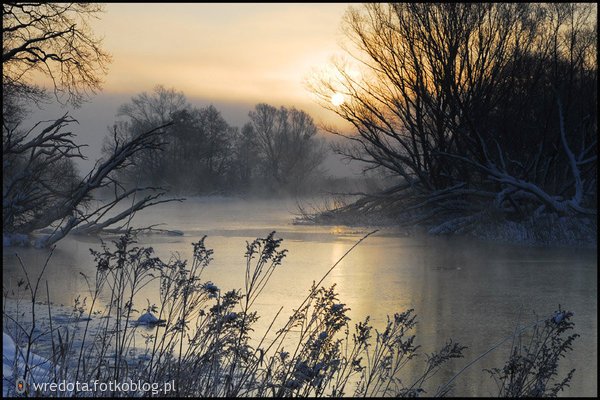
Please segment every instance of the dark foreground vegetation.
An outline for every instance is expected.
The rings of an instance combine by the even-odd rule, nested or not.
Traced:
[[[391,4],[374,3],[350,8],[344,20],[344,30],[351,43],[348,49],[349,59],[336,61],[333,68],[339,73],[316,77],[310,84],[310,89],[320,97],[323,105],[351,123],[356,130],[344,133],[332,127],[329,131],[346,139],[335,151],[350,159],[365,162],[370,168],[384,170],[390,177],[388,186],[378,193],[362,193],[361,199],[313,216],[315,222],[347,221],[358,215],[387,218],[404,225],[422,224],[435,232],[462,233],[497,223],[545,226],[564,217],[572,227],[582,226],[579,236],[592,235],[588,242],[595,242],[597,207],[597,35],[596,5],[588,4],[519,4],[513,3]],[[332,105],[330,99],[336,93],[344,95],[345,101],[339,106]]]
[[[226,291],[202,278],[203,271],[210,267],[213,251],[206,247],[205,238],[193,244],[193,258],[187,261],[174,256],[167,262],[157,257],[151,248],[138,247],[129,233],[114,241],[114,246],[103,244],[101,250],[91,250],[96,266],[95,277],[85,277],[90,293],[76,301],[70,323],[78,323],[85,328],[75,331],[53,319],[49,297],[43,306],[42,272],[36,280],[30,278],[23,264],[24,280],[19,286],[28,295],[32,321],[26,322],[18,313],[2,312],[5,330],[17,344],[13,354],[4,354],[4,395],[14,395],[15,377],[22,376],[29,385],[28,395],[43,396],[58,394],[31,390],[33,382],[111,382],[174,382],[174,390],[168,393],[139,390],[88,392],[69,390],[60,396],[271,396],[275,397],[310,396],[443,396],[451,393],[455,378],[502,342],[469,363],[446,383],[433,388],[428,385],[429,378],[438,372],[448,360],[461,358],[465,346],[449,341],[437,352],[427,353],[424,359],[413,333],[417,318],[412,310],[395,313],[380,330],[373,327],[368,318],[352,326],[346,314],[349,309],[337,296],[335,288],[319,286],[345,255],[317,282],[287,320],[278,321],[279,311],[264,333],[254,330],[259,317],[254,305],[273,273],[282,268],[286,252],[273,232],[265,238],[259,238],[246,245],[245,288]],[[513,354],[504,366],[487,371],[498,385],[498,396],[522,397],[555,396],[569,384],[575,370],[562,377],[558,377],[558,361],[568,353],[574,340],[572,314],[559,308],[554,315],[518,329],[503,341],[512,340]],[[152,304],[138,294],[146,286],[159,293],[159,303]],[[422,375],[411,382],[403,375],[413,367],[423,371]],[[46,313],[49,323],[41,330],[40,319]],[[40,352],[42,342],[50,343],[46,354]],[[4,287],[5,305],[10,290]],[[7,368],[14,373],[7,378]],[[347,254],[367,236],[348,250]]]

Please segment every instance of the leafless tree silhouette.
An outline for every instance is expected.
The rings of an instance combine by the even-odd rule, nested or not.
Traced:
[[[348,158],[365,162],[369,167],[387,169],[397,177],[397,184],[380,193],[369,195],[338,211],[358,212],[384,210],[396,215],[402,214],[407,222],[459,219],[493,208],[508,218],[523,218],[541,212],[595,216],[597,192],[597,98],[596,23],[593,19],[594,6],[578,4],[373,4],[359,8],[351,7],[345,17],[343,26],[351,44],[347,49],[351,59],[333,61],[335,74],[320,74],[309,82],[309,87],[320,99],[320,103],[354,125],[355,134],[329,128],[330,132],[348,139],[335,150]],[[341,93],[347,100],[340,105],[333,105],[330,100],[335,93]],[[413,210],[416,219],[407,218]]]
[[[257,147],[265,178],[270,179],[280,187],[300,187],[317,169],[325,157],[325,150],[322,142],[316,137],[317,129],[311,117],[303,111],[294,108],[288,109],[284,107],[277,108],[265,103],[255,105],[255,110],[249,111],[250,123],[245,129],[252,130],[255,136]]]
[[[12,90],[26,95],[30,98],[40,100],[44,91],[32,82],[36,75],[50,78],[56,99],[64,103],[68,102],[74,105],[79,105],[90,95],[100,89],[102,76],[107,72],[110,55],[101,48],[102,41],[95,37],[89,26],[88,20],[95,17],[104,10],[102,5],[93,3],[44,3],[8,2],[3,4],[3,24],[2,28],[3,46],[2,66],[3,70],[3,86],[11,86]]]
[[[80,3],[3,3],[3,49],[2,68],[3,90],[3,231],[8,234],[30,234],[45,227],[49,232],[36,243],[40,246],[50,246],[70,232],[93,233],[108,229],[119,230],[127,225],[135,212],[151,205],[170,200],[157,200],[166,193],[157,187],[138,187],[126,189],[115,177],[116,172],[129,166],[136,154],[162,147],[161,135],[169,123],[165,121],[127,141],[115,139],[115,146],[105,159],[97,161],[95,166],[83,179],[78,176],[73,159],[84,158],[81,150],[84,146],[76,143],[74,133],[67,128],[75,121],[68,113],[55,120],[38,122],[30,129],[21,128],[28,115],[27,105],[49,99],[46,90],[35,84],[35,75],[50,78],[56,99],[64,104],[79,105],[99,89],[110,57],[101,47],[101,41],[95,38],[87,23],[88,18],[96,16],[103,8],[98,4]],[[94,190],[111,187],[115,197],[101,204],[94,204],[92,200]],[[127,200],[132,202],[115,215],[108,213],[118,205]],[[114,137],[120,137],[115,126]],[[145,193],[136,198],[137,193]]]

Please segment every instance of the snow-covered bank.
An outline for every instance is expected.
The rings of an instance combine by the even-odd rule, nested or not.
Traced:
[[[32,331],[31,304],[15,298],[4,298],[3,330],[3,397],[18,395],[17,384],[27,371],[27,376],[24,383],[28,386],[30,395],[34,384],[48,384],[60,382],[65,380],[72,381],[74,372],[77,368],[78,357],[81,347],[85,328],[89,321],[86,343],[93,343],[95,338],[106,325],[106,319],[93,312],[91,318],[70,306],[51,304],[52,325],[49,317],[47,303],[37,302],[35,327]],[[126,359],[133,364],[147,360],[144,342],[141,333],[147,333],[158,324],[162,324],[165,320],[158,320],[151,312],[146,312],[137,319],[132,318],[132,330],[139,326],[139,332],[134,332],[135,338],[141,347],[131,346],[128,350]],[[35,394],[56,396],[57,392],[47,385],[47,390]],[[75,393],[71,390],[60,390],[60,396],[71,396]],[[114,351],[107,351],[105,356],[108,360],[114,358]],[[29,336],[33,337],[28,357]],[[58,360],[55,364],[52,360]]]
[[[57,371],[53,372],[53,368],[58,369],[55,365],[54,367],[51,361],[32,352],[27,355],[27,349],[17,345],[11,336],[7,333],[3,331],[3,398],[18,393],[16,386],[25,374],[27,368],[27,377],[25,380],[27,384],[47,382],[52,382],[55,376],[61,372]]]
[[[560,217],[552,214],[539,217],[531,217],[522,222],[508,221],[481,223],[476,224],[473,230],[466,234],[481,240],[503,243],[520,244],[528,246],[538,246],[584,248],[597,248],[597,222],[588,218],[574,218]]]
[[[18,233],[3,233],[3,247],[23,247],[44,248],[46,241],[50,236],[50,234],[46,232],[37,232],[31,235],[27,235]],[[152,228],[150,229],[141,230],[136,234],[145,236],[152,235],[169,237],[178,236],[184,236],[184,232],[176,229],[168,229]],[[106,239],[116,238],[121,236],[124,232],[117,231],[115,232],[108,231],[97,233],[97,236]],[[71,235],[82,236],[74,231]]]
[[[25,247],[30,245],[30,239],[28,235],[15,233],[16,234],[3,233],[3,247]]]
[[[390,229],[401,235],[411,235],[423,233],[434,235],[465,236],[482,241],[538,247],[597,248],[597,221],[586,217],[562,217],[555,214],[545,214],[538,216],[532,216],[521,221],[513,221],[504,219],[489,213],[483,212],[473,215],[459,217],[433,223],[421,223],[408,226],[404,219],[387,215],[381,212],[365,213],[358,215],[345,212],[340,214],[332,210],[311,216],[306,216],[296,219],[295,224],[300,225],[341,225],[357,227],[380,228]],[[418,215],[410,217],[419,221]]]

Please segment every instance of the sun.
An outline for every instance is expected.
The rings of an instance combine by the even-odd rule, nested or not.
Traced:
[[[335,106],[339,106],[344,103],[345,99],[343,94],[338,92],[334,93],[331,98],[331,103]]]

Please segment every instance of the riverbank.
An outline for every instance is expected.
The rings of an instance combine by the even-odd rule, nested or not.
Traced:
[[[214,308],[200,313],[197,322],[204,320],[204,315],[215,316],[216,326],[188,337],[192,351],[170,346],[165,349],[167,356],[161,361],[152,362],[155,358],[152,342],[170,337],[170,328],[151,336],[152,329],[142,333],[135,328],[146,314],[130,323],[129,333],[126,320],[107,330],[103,325],[108,315],[84,314],[83,307],[69,307],[41,302],[34,303],[39,313],[34,320],[21,312],[33,304],[12,299],[5,301],[3,316],[3,397],[14,395],[20,382],[26,382],[28,393],[52,397],[95,396],[94,382],[142,382],[140,378],[146,378],[148,389],[114,389],[112,396],[145,396],[164,379],[163,370],[175,371],[169,377],[178,396],[191,397],[221,394],[231,390],[227,383],[228,376],[234,376],[232,383],[236,396],[278,397],[283,394],[320,397],[327,397],[348,385],[348,393],[354,397],[392,394],[411,397],[420,393],[428,393],[437,397],[453,393],[453,381],[478,360],[526,331],[532,331],[532,347],[524,349],[517,344],[507,365],[517,365],[517,373],[524,373],[528,384],[511,383],[497,394],[502,398],[518,392],[520,396],[555,395],[570,385],[572,370],[562,383],[550,378],[561,370],[553,359],[567,355],[578,334],[562,334],[573,329],[572,312],[560,309],[552,315],[540,318],[532,325],[517,326],[512,333],[469,362],[456,373],[451,371],[452,361],[462,359],[467,348],[450,340],[439,351],[426,358],[425,373],[411,386],[401,385],[398,375],[401,366],[413,358],[419,359],[419,345],[413,344],[416,322],[412,308],[389,318],[383,334],[376,330],[376,337],[370,334],[373,328],[367,319],[356,326],[353,342],[338,333],[351,321],[344,315],[349,309],[339,302],[331,287],[309,295],[307,308],[293,314],[301,321],[316,321],[305,317],[325,317],[324,324],[301,323],[302,329],[309,329],[310,335],[301,334],[292,360],[286,361],[290,353],[283,351],[282,340],[274,351],[268,352],[272,345],[261,347],[262,340],[254,351],[246,336],[238,342],[230,340],[238,335],[232,319],[246,319],[244,311],[221,313]],[[450,378],[444,385],[423,389],[422,384],[443,365]],[[203,342],[214,335],[215,343],[228,343],[228,349],[218,346],[211,350],[203,346],[195,347],[196,340]],[[114,338],[113,333],[121,331],[126,338],[136,337],[143,340],[127,339],[127,347],[118,352],[113,345],[120,342],[119,335]],[[364,370],[383,383],[385,388],[365,386],[366,375],[359,373]],[[121,375],[112,376],[113,359],[128,365]],[[362,354],[368,346],[375,349],[374,361],[368,360],[366,367],[362,362]],[[213,372],[215,361],[210,359],[212,351],[218,352],[217,360],[224,360],[224,365]],[[68,389],[49,389],[54,381],[73,385]],[[526,359],[533,364],[520,363],[516,349],[527,352]],[[256,368],[264,356],[269,370],[264,374]],[[283,327],[284,339],[295,324]],[[249,374],[248,388],[244,391],[242,383]],[[400,383],[387,390],[386,381]],[[85,347],[83,367],[80,371],[81,353]],[[74,391],[75,381],[78,387],[87,384],[86,389]],[[494,374],[501,380],[506,379],[498,369]],[[247,351],[249,358],[238,358],[238,354]],[[110,372],[98,379],[103,369]],[[238,374],[229,375],[225,372],[237,370]],[[471,373],[485,375],[485,370]],[[340,386],[340,371],[344,385]],[[226,332],[232,328],[234,336]],[[312,310],[312,300],[317,301]],[[87,349],[97,349],[89,354]],[[550,373],[541,372],[547,368]]]
[[[382,229],[359,245],[334,270],[324,283],[328,286],[336,283],[340,301],[349,307],[348,315],[355,323],[370,315],[375,328],[384,331],[387,315],[413,308],[417,314],[416,340],[427,352],[441,348],[449,337],[470,347],[465,350],[465,358],[453,361],[429,382],[435,387],[446,382],[469,362],[512,333],[517,325],[537,320],[534,311],[541,315],[552,315],[558,304],[567,305],[575,314],[574,320],[581,338],[575,342],[573,354],[563,360],[564,372],[577,368],[572,385],[564,395],[596,396],[597,362],[597,281],[597,254],[595,250],[575,251],[569,248],[533,247],[486,243],[456,236],[414,235],[408,237],[396,227]],[[165,203],[138,213],[133,221],[137,226],[165,223],[164,228],[182,230],[184,236],[145,235],[138,237],[139,246],[152,247],[164,261],[176,254],[187,260],[193,256],[193,244],[207,234],[206,243],[214,252],[214,259],[204,273],[204,281],[210,281],[220,288],[244,288],[244,258],[247,242],[276,230],[288,252],[280,271],[276,271],[255,305],[261,316],[254,327],[259,340],[280,308],[284,307],[273,329],[278,329],[301,303],[313,281],[319,278],[357,241],[372,229],[337,226],[304,226],[291,224],[297,205],[293,200],[252,201],[247,199],[195,198],[182,203]],[[59,242],[46,271],[51,302],[71,306],[78,294],[89,299],[88,286],[80,273],[92,278],[97,270],[88,249],[101,250],[98,238],[70,235]],[[481,370],[502,366],[511,354],[509,344],[493,351],[457,379],[454,396],[488,396],[497,390],[494,381]],[[4,283],[7,288],[16,287],[24,276],[16,252],[33,278],[37,277],[48,256],[48,250],[30,247],[5,251],[3,255]],[[145,286],[134,306],[140,312],[150,304],[160,304],[159,288]],[[419,365],[405,370],[411,380],[423,368]],[[47,299],[43,279],[38,296],[42,302]],[[41,317],[47,314],[47,306],[42,304],[35,313]],[[81,334],[86,324],[81,322],[70,326]],[[99,317],[91,316],[90,329]],[[47,355],[44,351],[36,349],[36,354]],[[104,297],[100,305],[110,304]],[[52,309],[53,316],[62,312]]]
[[[343,225],[351,227],[387,228],[395,230],[400,235],[411,236],[417,234],[428,234],[436,236],[453,236],[470,238],[485,242],[490,242],[531,247],[547,247],[597,249],[597,220],[585,217],[562,217],[555,214],[543,214],[536,216],[532,216],[520,221],[507,220],[491,212],[482,212],[472,215],[457,217],[448,220],[408,225],[405,217],[393,216],[381,211],[366,213],[337,212],[337,210],[320,212],[310,215],[305,213],[295,219],[294,223],[301,225]],[[426,216],[412,214],[410,220],[423,220]]]

